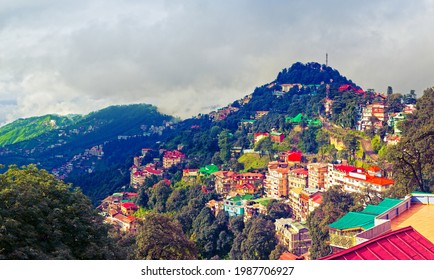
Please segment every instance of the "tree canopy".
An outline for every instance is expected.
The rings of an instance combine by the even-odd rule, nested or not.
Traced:
[[[21,168],[12,165],[5,173],[0,175],[0,259],[112,259],[117,258],[114,242],[108,235],[108,226],[102,223],[102,217],[97,214],[90,201],[80,190],[58,179],[44,170],[39,170],[34,164]]]
[[[194,242],[190,241],[184,233],[180,224],[177,220],[172,218],[165,214],[154,213],[150,213],[144,217],[143,225],[139,227],[136,242],[135,259],[154,260],[193,260],[197,258],[196,248]]]
[[[325,242],[329,240],[328,227],[329,224],[334,222],[348,212],[353,210],[357,210],[361,206],[356,203],[353,195],[344,191],[339,186],[335,186],[324,192],[322,204],[317,208],[308,216],[307,223],[312,240],[312,246],[310,250],[312,258],[315,259],[325,256],[331,253],[331,247]]]
[[[393,165],[393,176],[396,181],[396,186],[393,190],[395,196],[403,196],[415,190],[426,192],[432,192],[434,185],[434,176],[433,176],[434,162],[434,89],[432,88],[426,90],[421,98],[416,103],[416,110],[406,121],[402,122],[402,137],[400,142],[396,145],[388,150],[388,159]]]

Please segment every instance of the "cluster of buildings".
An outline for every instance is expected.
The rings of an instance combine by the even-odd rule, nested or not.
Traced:
[[[185,158],[184,154],[178,150],[166,151],[160,151],[163,153],[162,162],[162,169],[161,167],[161,163],[159,158],[155,159],[154,162],[142,165],[142,159],[152,150],[146,148],[142,149],[142,155],[134,157],[134,162],[130,170],[130,185],[135,188],[137,188],[144,184],[145,179],[150,177],[154,175],[162,178],[164,174],[164,171],[183,162]]]
[[[386,124],[393,129],[394,133],[385,135],[384,142],[390,145],[394,145],[400,141],[401,131],[398,124],[407,118],[409,114],[412,114],[416,109],[415,104],[403,104],[404,108],[401,112],[390,112],[386,103],[387,99],[386,95],[378,93],[373,93],[374,101],[357,107],[357,117],[356,130],[365,131],[373,128],[376,129],[382,128]],[[361,89],[357,89],[350,85],[342,85],[337,89],[341,92],[346,91],[351,91],[357,94],[366,94],[366,92]],[[327,116],[331,116],[333,114],[332,109],[333,100],[327,97],[324,101],[325,112]]]
[[[229,106],[222,108],[218,109],[217,111],[213,111],[209,113],[209,116],[211,120],[215,121],[219,121],[223,120],[231,113],[238,111],[239,109],[240,108],[236,107],[229,105]]]
[[[126,232],[135,233],[137,228],[137,220],[133,215],[139,208],[134,202],[138,194],[134,192],[121,192],[119,193],[115,193],[105,198],[97,208],[99,214],[105,217],[105,222],[113,225],[121,230]]]

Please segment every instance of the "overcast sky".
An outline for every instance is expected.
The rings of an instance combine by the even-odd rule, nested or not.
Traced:
[[[329,65],[362,87],[384,92],[390,84],[396,92],[407,93],[414,88],[419,95],[428,87],[434,86],[434,16],[434,1],[409,1],[405,0],[381,1],[251,1],[202,0],[190,1],[96,0],[1,0],[0,5],[0,124],[19,118],[50,113],[86,113],[114,104],[149,103],[157,106],[164,112],[185,118],[223,106],[252,92],[255,87],[274,80],[278,72],[298,61],[305,63],[313,60],[325,64],[325,54],[329,53]]]

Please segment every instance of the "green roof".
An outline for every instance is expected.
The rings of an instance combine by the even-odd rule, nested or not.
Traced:
[[[375,222],[374,222],[376,215],[369,214],[365,213],[355,212],[349,212],[338,220],[331,224],[329,224],[329,227],[334,229],[343,230],[347,230],[360,228],[366,230],[371,228],[374,227]]]
[[[389,208],[389,209],[397,205],[403,201],[399,199],[387,198],[386,198],[381,202],[377,205],[377,206]]]
[[[382,207],[377,205],[369,205],[371,204],[367,205],[363,211],[360,212],[363,213],[376,215],[379,215],[385,212],[391,208],[386,207]]]
[[[112,196],[121,197],[124,195],[121,193],[113,193]]]
[[[236,201],[248,200],[252,200],[254,196],[250,194],[245,194],[247,195],[239,196],[235,196],[229,199],[229,200]]]
[[[199,170],[200,173],[203,173],[209,175],[218,171],[219,171],[218,167],[216,165],[212,164],[208,165],[204,166],[206,167],[201,167]]]
[[[434,195],[433,193],[425,192],[417,191],[415,191],[410,194],[415,195]]]
[[[322,122],[319,120],[308,120],[308,125],[313,126],[322,126]]]
[[[290,122],[299,123],[302,121],[303,116],[300,112],[298,115],[291,119],[290,118]]]

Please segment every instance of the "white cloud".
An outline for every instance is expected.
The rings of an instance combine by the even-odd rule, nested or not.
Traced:
[[[0,123],[20,117],[50,113],[84,113],[110,105],[142,102],[156,105],[166,112],[183,117],[189,117],[214,106],[223,106],[251,92],[255,87],[273,80],[279,71],[295,62],[324,61],[328,51],[330,65],[363,87],[384,91],[390,84],[396,91],[407,92],[412,88],[420,93],[425,88],[433,85],[431,70],[434,63],[434,58],[431,54],[434,44],[430,29],[433,25],[433,1],[235,1],[134,1],[99,0],[57,1],[52,0],[20,1],[0,2],[0,100],[16,100],[17,105],[1,106]]]

